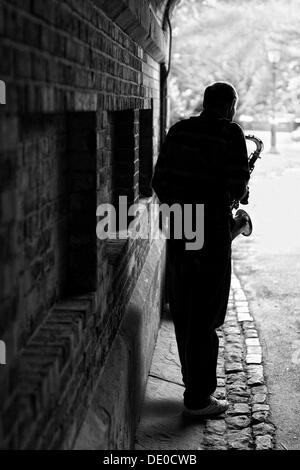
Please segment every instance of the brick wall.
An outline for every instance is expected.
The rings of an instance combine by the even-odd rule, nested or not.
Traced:
[[[0,79],[6,82],[6,105],[0,105],[0,215],[0,264],[0,340],[6,343],[6,365],[0,365],[0,447],[13,449],[68,448],[73,446],[98,389],[107,385],[101,382],[122,325],[122,332],[127,331],[126,320],[139,281],[145,270],[153,275],[146,282],[153,292],[161,292],[161,256],[156,256],[156,264],[149,272],[151,245],[149,240],[130,238],[115,245],[96,239],[96,208],[98,204],[112,202],[118,193],[128,192],[134,200],[151,196],[148,185],[159,144],[160,92],[160,65],[165,55],[165,37],[161,27],[158,3],[152,10],[147,1],[67,0],[0,0]],[[146,370],[154,343],[159,317],[160,302],[157,297],[150,312],[140,307],[141,326],[137,331],[136,342],[142,333],[147,340],[143,344],[141,367]],[[132,117],[132,121],[126,119],[127,146],[122,150],[118,137],[123,132],[114,126],[119,112]],[[107,411],[111,424],[119,429],[118,443],[125,423]],[[149,224],[145,217],[141,217],[141,225]],[[144,381],[135,392],[141,394]],[[119,161],[128,158],[124,168]],[[124,446],[129,445],[130,439],[124,439]],[[113,438],[108,445],[114,447]]]
[[[35,115],[20,120],[20,151],[22,158],[17,176],[19,180],[16,197],[18,203],[17,236],[17,249],[20,302],[20,307],[22,311],[16,340],[18,349],[25,344],[57,299],[63,296],[66,282],[66,269],[68,217],[68,197],[67,190],[68,166],[66,148],[66,121],[63,115]]]

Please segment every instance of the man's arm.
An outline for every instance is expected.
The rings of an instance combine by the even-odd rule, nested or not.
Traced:
[[[248,184],[250,176],[248,160],[248,153],[244,134],[240,126],[235,123],[231,123],[231,130],[232,136],[230,144],[229,155],[228,178],[228,188],[231,200],[237,200],[243,202],[243,197],[246,204],[247,202]]]

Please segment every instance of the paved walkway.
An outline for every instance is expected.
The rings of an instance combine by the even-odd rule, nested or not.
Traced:
[[[268,400],[268,391],[264,376],[261,345],[245,294],[237,277],[233,275],[226,322],[219,331],[220,348],[217,373],[218,385],[215,396],[219,398],[228,398],[230,405],[229,410],[221,417],[201,421],[182,417],[182,401],[183,387],[173,325],[169,318],[163,319],[158,338],[150,371],[142,414],[136,437],[136,449],[157,450],[224,450],[231,449],[252,450],[273,449],[275,445],[274,438],[275,428],[271,422]]]

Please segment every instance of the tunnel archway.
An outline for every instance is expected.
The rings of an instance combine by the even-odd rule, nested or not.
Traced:
[[[0,75],[0,164],[1,168],[0,209],[1,268],[0,299],[1,303],[0,336],[1,353],[0,380],[1,449],[69,449],[73,447],[88,415],[86,445],[95,448],[130,448],[133,444],[135,429],[160,321],[165,252],[163,243],[132,239],[106,245],[96,238],[95,205],[106,204],[125,191],[133,200],[144,199],[147,208],[155,201],[148,184],[166,131],[170,30],[178,0],[91,0],[15,2],[1,0]],[[289,216],[296,192],[288,190],[289,199],[281,211]],[[153,228],[146,217],[139,220],[145,232]],[[293,360],[297,361],[298,344],[295,338]],[[278,187],[272,184],[268,196],[278,193]],[[298,155],[292,154],[293,165],[299,161]],[[297,181],[292,170],[289,181]],[[276,171],[282,171],[278,157]],[[272,217],[277,221],[277,214],[273,208]],[[73,285],[68,289],[67,277]],[[4,84],[7,96],[3,99]]]
[[[272,354],[266,355],[267,370],[271,381],[279,380],[271,404],[275,409],[275,415],[286,431],[281,433],[282,439],[289,439],[289,445],[294,446],[288,428],[283,424],[289,422],[293,427],[295,441],[299,443],[299,434],[290,406],[281,406],[287,394],[294,397],[299,396],[292,384],[294,373],[299,363],[297,359],[299,344],[297,337],[289,332],[287,322],[278,316],[278,320],[284,334],[278,337],[270,324],[271,315],[279,309],[286,311],[290,322],[294,325],[298,324],[297,314],[298,310],[293,300],[295,295],[294,285],[290,278],[290,273],[298,277],[297,267],[299,262],[299,212],[287,203],[286,195],[290,194],[290,200],[299,200],[299,159],[295,156],[299,154],[299,131],[293,132],[299,124],[299,106],[297,115],[280,115],[284,112],[278,108],[277,139],[278,154],[272,151],[270,122],[268,116],[264,122],[243,120],[244,132],[257,134],[265,142],[265,151],[262,155],[262,161],[257,164],[251,185],[250,213],[254,214],[254,237],[246,242],[242,239],[236,249],[236,269],[248,290],[257,320],[262,329],[263,340]],[[299,83],[299,55],[295,47],[294,58],[291,63],[284,63],[288,55],[284,46],[290,46],[290,40],[297,42],[298,33],[292,34],[289,39],[279,41],[283,47],[281,54],[283,65],[279,63],[273,50],[270,57],[265,56],[265,66],[270,70],[265,80],[265,95],[269,92],[271,97],[274,84],[274,68],[278,66],[276,79],[278,85],[277,96],[280,101],[282,91],[287,91],[290,85],[282,87],[282,75],[294,77],[294,84]],[[288,372],[278,354],[280,349],[288,365]],[[286,6],[286,18],[291,17],[290,7],[282,2],[282,7]],[[293,100],[296,106],[299,101],[299,93],[295,92]],[[251,36],[253,32],[249,26],[249,37],[255,44],[255,39]],[[260,313],[259,304],[263,307],[264,316]],[[281,383],[279,377],[285,374],[285,380]],[[274,286],[270,274],[274,271]],[[275,229],[272,220],[278,222]],[[288,353],[290,343],[293,351]],[[282,391],[285,386],[288,392]],[[277,343],[277,351],[273,344]],[[277,395],[280,386],[281,392]],[[297,406],[296,401],[293,406]]]

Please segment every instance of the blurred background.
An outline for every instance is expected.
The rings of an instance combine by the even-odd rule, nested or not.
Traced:
[[[173,24],[173,49],[169,88],[169,126],[180,119],[199,114],[202,109],[202,98],[205,87],[215,81],[229,81],[236,87],[239,95],[239,102],[235,119],[242,127],[246,134],[253,134],[264,142],[264,149],[251,177],[249,206],[243,206],[250,215],[253,223],[253,233],[249,238],[239,237],[233,244],[233,269],[240,279],[247,294],[263,345],[265,366],[271,393],[270,400],[272,415],[277,428],[278,449],[300,449],[300,386],[299,382],[300,352],[299,288],[300,280],[300,118],[300,0],[204,0],[180,1],[174,12]],[[255,145],[248,141],[249,154],[255,149]]]
[[[229,81],[237,87],[240,98],[236,119],[249,128],[267,130],[274,117],[279,130],[294,130],[300,123],[300,106],[299,102],[300,90],[300,61],[299,57],[300,39],[300,2],[296,0],[253,0],[249,1],[239,0],[192,0],[181,2],[175,11],[173,21],[173,51],[171,76],[169,85],[170,107],[170,124],[174,123],[178,118],[200,112],[202,104],[201,97],[206,86],[215,81]]]

